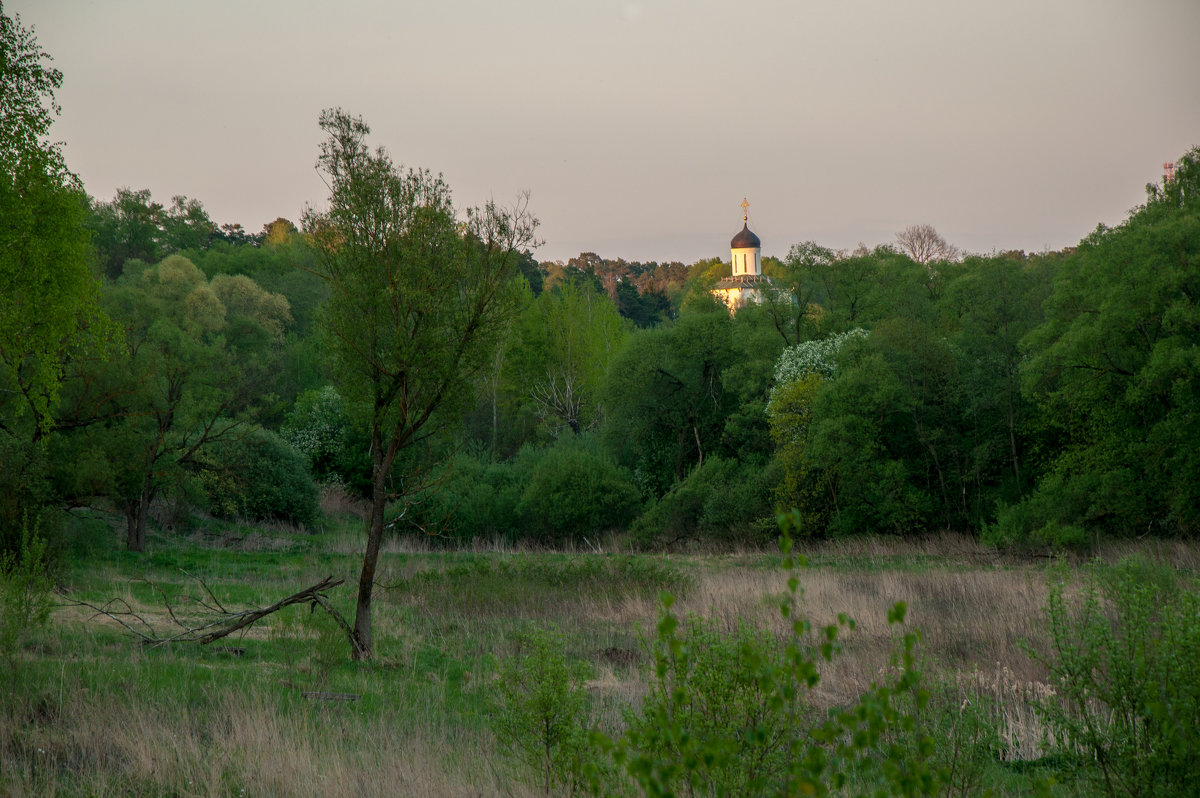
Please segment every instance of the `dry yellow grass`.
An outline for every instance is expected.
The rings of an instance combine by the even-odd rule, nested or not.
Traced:
[[[211,706],[196,708],[180,701],[141,698],[135,690],[121,700],[112,695],[96,697],[81,689],[68,692],[59,705],[22,707],[0,714],[0,739],[29,750],[4,752],[6,762],[24,762],[24,766],[5,773],[5,795],[83,794],[100,796],[130,794],[194,796],[264,795],[291,796],[432,796],[527,795],[532,793],[485,764],[499,761],[489,736],[440,724],[436,706],[414,716],[411,706],[403,711],[404,727],[396,723],[397,714],[385,711],[370,719],[358,718],[353,709],[336,704],[317,714],[281,705],[253,689],[221,691]],[[28,734],[27,721],[40,712],[37,734]]]
[[[920,540],[866,540],[826,543],[807,549],[812,560],[862,560],[872,568],[812,568],[795,571],[800,583],[800,611],[816,626],[836,623],[839,612],[855,619],[855,629],[842,631],[843,654],[825,666],[813,698],[823,707],[846,703],[886,675],[899,630],[887,624],[886,610],[899,600],[908,604],[907,628],[920,630],[919,655],[927,677],[958,692],[961,702],[987,701],[997,714],[1006,759],[1036,759],[1044,754],[1044,731],[1032,705],[1053,695],[1045,668],[1031,652],[1046,654],[1049,646],[1045,625],[1047,580],[1043,559],[1002,556],[966,537],[946,535]],[[785,572],[761,568],[761,554],[720,556],[718,565],[699,569],[695,587],[673,607],[678,614],[704,616],[731,630],[744,622],[771,630],[782,638],[790,634],[790,623],[780,615],[780,605],[787,597]],[[1109,563],[1136,554],[1182,569],[1195,569],[1200,562],[1200,545],[1158,541],[1154,545],[1109,544],[1096,555]],[[616,602],[608,599],[587,605],[588,616],[649,631],[661,609],[646,597],[629,597]],[[631,669],[623,681],[609,672],[597,681],[596,688],[635,697],[644,693],[649,667]],[[937,557],[937,565],[918,568],[890,567],[886,563],[916,557]]]

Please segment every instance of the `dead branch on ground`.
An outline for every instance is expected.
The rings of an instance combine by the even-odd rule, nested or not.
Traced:
[[[163,634],[124,599],[114,599],[100,606],[83,601],[73,601],[66,606],[82,606],[121,625],[144,645],[155,647],[172,643],[194,643],[206,645],[241,630],[286,607],[297,604],[310,604],[310,610],[320,607],[336,621],[357,652],[357,643],[350,625],[331,603],[325,591],[342,584],[344,580],[329,576],[317,583],[265,607],[236,611],[229,610],[221,603],[203,579],[192,576],[200,585],[205,597],[194,600],[205,610],[205,614],[196,619],[183,619],[172,605],[166,593],[157,585],[147,581],[152,590],[160,596],[169,617],[179,631],[168,635]]]

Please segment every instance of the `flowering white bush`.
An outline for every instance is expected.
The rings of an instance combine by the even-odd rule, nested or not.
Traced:
[[[317,391],[307,391],[297,402],[295,408],[285,421],[280,430],[281,437],[296,450],[307,457],[314,472],[322,472],[342,446],[347,423],[343,399],[334,387],[327,385]]]
[[[846,332],[832,334],[822,339],[811,340],[784,349],[777,361],[774,374],[775,386],[772,390],[772,402],[778,390],[804,377],[815,374],[823,378],[831,378],[836,368],[836,358],[843,345],[849,341],[865,339],[868,335],[867,331],[861,328],[856,328]]]

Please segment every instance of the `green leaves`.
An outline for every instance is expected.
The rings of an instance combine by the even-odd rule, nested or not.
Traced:
[[[517,638],[518,652],[501,665],[492,705],[493,727],[500,742],[515,758],[522,762],[541,784],[545,795],[550,795],[553,788],[561,786],[570,794],[581,779],[588,751],[590,698],[583,681],[591,674],[587,663],[567,658],[564,635],[555,629],[531,629]]]
[[[1200,656],[1200,632],[1194,620],[1200,612],[1200,590],[1194,580],[1181,578],[1168,568],[1139,560],[1126,560],[1111,570],[1099,564],[1084,571],[1081,591],[1071,584],[1065,566],[1052,575],[1047,612],[1053,649],[1044,660],[1057,694],[1038,706],[1063,757],[1074,758],[1082,774],[1101,794],[1190,796],[1200,776],[1200,738],[1194,721],[1200,711],[1200,682],[1194,666]]]
[[[16,690],[21,670],[19,663],[22,646],[47,624],[52,607],[52,581],[47,573],[48,561],[45,542],[39,534],[36,521],[32,528],[27,517],[23,522],[17,548],[12,551],[0,549],[0,656],[7,662],[7,689]]]
[[[64,180],[73,181],[62,160],[59,145],[47,141],[48,130],[59,110],[53,94],[62,84],[62,72],[49,66],[52,57],[41,49],[31,28],[22,27],[19,16],[9,16],[0,8],[0,133],[0,173],[6,176],[22,173],[41,173],[49,175],[61,185]]]
[[[609,365],[626,338],[626,326],[612,301],[585,282],[564,281],[533,299],[518,316],[513,326],[502,369],[503,381],[515,404],[529,407],[539,420],[546,436],[557,437],[565,433],[576,434],[595,427],[602,420],[601,393]]]
[[[936,762],[935,742],[918,721],[928,699],[915,666],[916,633],[905,634],[894,659],[896,678],[892,683],[873,685],[850,705],[834,709],[824,717],[811,706],[809,696],[821,681],[821,665],[839,655],[838,636],[854,622],[841,614],[836,624],[813,631],[806,618],[793,622],[794,635],[783,639],[742,624],[732,631],[701,617],[677,618],[665,598],[652,647],[656,676],[639,712],[630,715],[626,733],[614,741],[597,734],[612,759],[646,795],[827,795],[834,791],[862,795],[938,795],[946,774]],[[902,623],[907,608],[900,602],[889,611],[890,623]],[[783,520],[785,558],[791,544],[787,522]],[[792,575],[787,582],[790,596],[798,591],[798,580]],[[786,600],[780,609],[788,618],[793,605]],[[612,791],[611,783],[593,785],[593,789]]]
[[[1196,354],[1200,334],[1200,210],[1194,198],[1200,188],[1200,150],[1184,155],[1175,179],[1167,189],[1151,191],[1150,200],[1117,229],[1097,229],[1061,267],[1046,309],[1046,321],[1023,341],[1030,358],[1024,372],[1024,389],[1037,404],[1059,444],[1030,508],[1040,510],[1010,534],[1029,535],[1050,524],[1079,525],[1125,535],[1149,529],[1188,535],[1200,528],[1195,435],[1200,423],[1200,361]]]
[[[316,166],[330,189],[327,211],[307,210],[303,225],[318,256],[314,271],[328,283],[329,295],[322,319],[336,383],[350,410],[369,427],[372,464],[372,508],[355,624],[356,651],[371,656],[370,613],[375,568],[384,529],[384,506],[392,492],[392,470],[398,454],[424,439],[450,420],[458,420],[473,402],[479,376],[488,365],[526,289],[519,272],[521,252],[535,245],[536,218],[528,213],[526,197],[507,210],[491,202],[467,212],[463,222],[455,217],[448,184],[425,169],[398,169],[383,149],[371,152],[364,141],[370,130],[363,120],[336,108],[322,112],[319,123],[326,134]]]

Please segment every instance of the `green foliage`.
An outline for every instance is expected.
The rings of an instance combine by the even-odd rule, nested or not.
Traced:
[[[33,162],[37,168],[61,175],[66,170],[62,160],[60,145],[47,140],[48,130],[60,110],[54,99],[54,92],[62,85],[62,72],[49,66],[52,57],[42,50],[36,39],[33,29],[23,27],[19,15],[7,15],[0,6],[0,79],[3,83],[4,104],[0,120],[0,171],[9,176]]]
[[[561,543],[569,540],[576,541],[608,530],[624,528],[632,521],[641,506],[640,494],[627,473],[608,458],[594,441],[586,438],[581,440],[565,440],[545,451],[533,468],[516,509],[532,539],[546,543]]]
[[[182,498],[193,485],[192,467],[204,459],[206,447],[224,441],[234,441],[249,432],[248,421],[271,397],[268,388],[290,316],[285,298],[263,290],[249,278],[219,276],[210,281],[196,265],[181,255],[172,255],[157,264],[127,270],[117,283],[106,287],[103,299],[106,310],[125,328],[125,340],[112,362],[98,369],[94,363],[80,363],[70,400],[75,425],[80,428],[75,450],[93,452],[95,464],[107,459],[111,476],[93,492],[111,495],[128,519],[128,546],[136,552],[144,548],[149,504],[162,493]],[[109,420],[105,425],[90,424],[97,418]]]
[[[639,484],[648,496],[661,496],[709,454],[718,454],[733,395],[726,389],[722,374],[735,360],[731,321],[726,311],[686,314],[673,324],[631,334],[611,366],[604,395],[606,411],[605,440],[620,462],[634,471]]]
[[[627,472],[613,463],[592,436],[566,437],[547,449],[526,445],[510,462],[496,463],[481,455],[458,453],[430,476],[428,488],[409,505],[413,522],[427,533],[465,542],[521,539],[554,544],[592,539],[609,530],[625,528],[641,508],[641,499]]]
[[[1031,501],[1064,508],[1048,520],[1114,534],[1194,534],[1200,527],[1200,456],[1195,445],[1200,426],[1200,276],[1200,152],[1195,149],[1183,156],[1168,187],[1152,187],[1147,202],[1116,229],[1097,228],[1059,268],[1046,309],[1046,321],[1023,340],[1030,359],[1024,371],[1024,391],[1038,405],[1048,443],[1044,478]],[[1028,534],[1040,526],[1013,531]]]
[[[48,65],[52,57],[41,49],[32,30],[0,8],[0,203],[0,314],[0,412],[6,419],[31,413],[40,430],[49,426],[63,376],[64,363],[89,341],[89,327],[102,321],[97,305],[98,283],[91,273],[87,233],[83,226],[84,197],[76,177],[66,167],[59,144],[48,140],[50,126],[59,111],[53,94],[61,85],[62,73]]]
[[[930,795],[938,791],[941,774],[932,762],[933,740],[917,727],[916,716],[927,704],[914,657],[916,634],[905,634],[894,660],[895,681],[873,685],[852,705],[832,710],[824,720],[808,710],[808,693],[820,683],[820,665],[839,653],[839,627],[853,628],[853,621],[841,615],[838,624],[814,630],[806,619],[793,615],[798,579],[791,577],[781,611],[792,626],[792,635],[780,642],[743,629],[728,637],[702,621],[681,621],[670,611],[671,599],[666,596],[653,646],[655,678],[640,716],[631,717],[628,732],[615,741],[598,733],[597,739],[646,795],[821,795],[845,791],[867,795]],[[889,612],[889,622],[902,623],[906,608],[901,602]],[[793,568],[789,539],[784,536],[785,568]]]
[[[498,344],[527,288],[520,274],[521,253],[534,246],[537,223],[522,198],[511,210],[492,203],[468,210],[462,222],[456,217],[448,184],[425,169],[399,169],[383,149],[372,152],[365,142],[370,130],[364,121],[335,108],[322,112],[319,123],[328,137],[322,144],[317,166],[331,191],[327,211],[307,211],[303,221],[316,255],[315,271],[328,283],[330,293],[321,318],[331,370],[350,411],[370,432],[372,499],[354,631],[357,653],[371,656],[370,611],[376,565],[384,530],[384,514],[396,457],[469,411],[481,376],[493,362]]]
[[[518,637],[516,653],[501,664],[492,705],[492,728],[504,749],[525,765],[541,783],[543,794],[550,795],[556,788],[572,795],[580,781],[589,754],[590,698],[584,683],[591,674],[587,662],[567,659],[565,636],[550,627],[529,629]]]
[[[776,385],[772,392],[768,410],[771,433],[776,446],[776,460],[782,470],[776,490],[777,506],[792,507],[798,514],[797,534],[811,536],[824,531],[828,524],[829,510],[824,494],[826,489],[824,472],[814,463],[810,450],[816,396],[824,381],[818,373],[810,373]]]
[[[596,425],[601,417],[600,394],[609,364],[625,339],[626,327],[610,297],[589,285],[566,281],[537,296],[516,319],[504,357],[502,372],[507,391],[518,405],[524,405],[535,415],[549,436],[556,437],[567,432],[577,434]]]
[[[539,457],[541,451],[528,446],[512,461],[505,463],[493,463],[485,457],[464,453],[457,454],[432,476],[430,488],[419,502],[415,502],[412,507],[417,524],[429,533],[464,542],[503,540],[513,541],[522,537],[523,529],[517,507],[529,480],[529,474]]]
[[[955,352],[945,339],[924,322],[893,318],[879,322],[869,339],[850,350],[838,376],[819,392],[814,406],[818,419],[813,429],[811,451],[816,462],[836,476],[829,491],[834,501],[830,522],[842,531],[906,533],[938,524],[950,530],[969,524],[970,468],[970,441],[959,410],[960,380]]]
[[[514,281],[519,250],[531,243],[536,221],[519,210],[511,213],[492,205],[471,211],[464,226],[456,220],[448,184],[423,169],[399,169],[382,149],[373,153],[366,146],[367,124],[336,109],[322,113],[322,128],[329,134],[318,163],[332,186],[329,211],[307,214],[304,221],[317,255],[316,272],[326,279],[331,291],[322,318],[339,391],[352,408],[357,408],[392,439],[404,444],[433,417],[433,411],[460,408],[473,398],[473,380],[490,361],[500,333],[515,309],[522,281]]]
[[[5,660],[11,678],[15,678],[19,670],[19,658],[23,646],[47,624],[51,608],[51,581],[47,574],[48,561],[45,541],[39,536],[36,524],[31,530],[28,520],[22,526],[19,550],[15,551],[0,551],[0,654]]]
[[[992,796],[996,792],[985,785],[985,779],[1000,758],[1004,747],[1000,732],[1007,722],[995,697],[983,691],[963,691],[954,678],[958,670],[951,668],[936,668],[931,664],[922,663],[924,693],[910,694],[897,703],[915,719],[912,729],[897,736],[896,743],[918,749],[922,738],[932,739],[936,742],[929,756],[931,767],[937,772],[941,796]],[[929,678],[931,671],[941,675]]]
[[[669,616],[663,616],[656,645],[656,678],[638,713],[632,716],[623,742],[635,753],[631,761],[633,769],[651,774],[660,766],[667,766],[658,775],[668,793],[694,795],[759,795],[784,772],[790,739],[812,727],[815,713],[802,702],[786,702],[773,695],[769,669],[783,664],[782,645],[769,634],[743,625],[729,633],[703,618],[691,617],[682,622],[677,640],[663,641],[663,630]]]
[[[120,187],[109,202],[97,201],[90,203],[87,225],[92,233],[93,244],[102,274],[111,279],[118,279],[129,261],[156,262],[169,255],[183,253],[198,254],[208,249],[211,243],[220,238],[221,232],[199,200],[180,195],[174,196],[169,207],[154,201],[148,189],[135,190]]]
[[[1061,518],[1078,517],[1086,506],[1087,497],[1077,494],[1068,502],[1066,490],[1054,485],[1057,481],[1053,474],[1044,479],[1040,490],[1025,500],[1012,505],[1002,505],[998,508],[995,522],[985,525],[981,533],[981,539],[990,545],[1017,548],[1046,548],[1054,550],[1082,550],[1094,539],[1079,525],[1062,522]]]
[[[49,139],[51,125],[59,110],[53,94],[61,86],[62,74],[50,66],[51,56],[42,50],[33,32],[0,5],[0,549],[13,545],[24,519],[41,517],[45,508],[57,499],[50,484],[43,440],[56,426],[55,415],[67,370],[74,360],[104,352],[106,341],[116,333],[98,308],[99,283],[91,273],[87,231],[83,225],[86,200],[76,176],[67,169],[59,144]]]
[[[351,434],[351,421],[347,413],[341,396],[335,387],[327,385],[320,388],[306,391],[296,401],[280,428],[280,435],[288,444],[305,458],[315,479],[322,482],[337,481],[347,482],[347,470],[352,470],[354,464],[349,462],[348,439]]]
[[[828,495],[835,482],[835,471],[825,468],[815,460],[811,448],[815,418],[814,407],[819,390],[836,372],[839,353],[846,344],[866,340],[869,334],[861,327],[796,344],[784,349],[775,363],[774,381],[766,411],[782,474],[776,492],[777,506],[794,508],[799,514],[798,533],[808,536],[825,532],[836,507],[829,508]]]
[[[636,520],[631,529],[632,538],[640,545],[651,547],[694,539],[734,543],[764,543],[774,537],[775,528],[772,493],[775,470],[713,456],[691,471],[685,479],[675,485]]]
[[[935,525],[950,529],[979,528],[993,520],[999,503],[1017,501],[1033,480],[1027,452],[1033,428],[1033,406],[1020,395],[1019,373],[1023,358],[1017,342],[1038,320],[1038,303],[1047,286],[1045,272],[1022,257],[969,258],[963,263],[941,263],[934,274],[901,256],[879,252],[868,256],[877,284],[872,289],[854,288],[854,268],[826,288],[860,292],[872,311],[854,316],[871,321],[870,335],[858,328],[790,347],[780,356],[768,414],[782,475],[779,501],[800,510],[805,533],[838,535],[865,532],[906,534]],[[816,260],[810,269],[826,269]]]
[[[318,494],[303,457],[274,433],[261,428],[254,428],[242,437],[214,442],[198,460],[202,470],[200,476],[208,498],[209,507],[215,514],[229,518],[244,518],[254,520],[278,520],[300,524],[312,523],[318,513]]]
[[[821,504],[814,507],[802,507],[809,519],[823,515],[829,518],[827,534],[835,536],[873,532],[904,534],[923,528],[929,508],[928,483],[916,477],[914,469],[926,466],[919,449],[915,461],[909,459],[914,441],[910,421],[913,399],[904,395],[896,373],[888,364],[884,354],[876,350],[862,352],[840,377],[819,389],[814,400],[814,420],[809,431],[810,441],[803,454],[810,460],[804,466],[819,477],[821,488],[817,495]]]
[[[1057,696],[1042,703],[1040,710],[1062,755],[1074,763],[1095,794],[1111,796],[1190,796],[1200,780],[1200,677],[1195,664],[1200,661],[1200,587],[1193,578],[1178,577],[1173,570],[1141,560],[1128,560],[1110,570],[1098,565],[1085,572],[1083,590],[1073,599],[1064,567],[1051,583],[1047,610],[1052,646],[1046,661]]]
[[[86,233],[82,227],[81,194],[62,178],[35,170],[0,176],[0,296],[5,297],[0,307],[0,395],[5,414],[15,416],[30,414],[42,428],[49,427],[58,397],[66,363],[92,346],[95,338],[107,336],[105,321],[98,308],[99,284],[90,272]]]
[[[871,327],[879,319],[902,312],[901,305],[910,305],[905,309],[911,312],[914,298],[918,299],[924,291],[923,284],[928,282],[928,271],[884,245],[871,252],[863,248],[847,256],[831,257],[817,251],[801,251],[797,261],[789,254],[789,262],[794,262],[795,279],[807,289],[804,294],[806,300],[821,308],[815,313],[817,330],[822,333],[841,332],[858,327]]]

